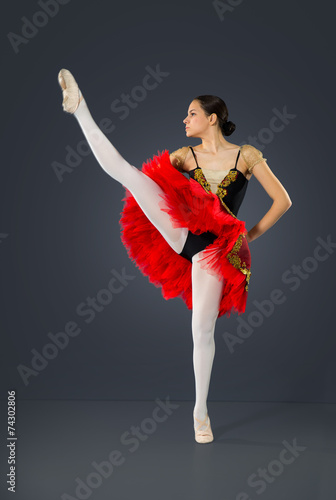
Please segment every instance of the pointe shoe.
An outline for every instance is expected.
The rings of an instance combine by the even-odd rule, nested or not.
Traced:
[[[60,69],[58,76],[58,81],[62,89],[63,95],[63,100],[62,104],[63,106],[63,110],[69,113],[73,114],[77,109],[80,103],[83,99],[83,96],[79,88],[75,79],[69,70],[65,69]]]
[[[208,412],[204,420],[202,421],[196,418],[194,413],[193,415],[195,420],[199,423],[197,424],[194,423],[195,437],[196,442],[201,443],[208,443],[213,441],[214,439],[213,434],[211,428],[210,419],[208,415]],[[203,430],[199,430],[205,425],[206,425],[205,429]]]

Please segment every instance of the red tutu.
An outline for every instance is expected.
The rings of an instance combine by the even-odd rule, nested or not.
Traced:
[[[200,183],[192,178],[188,179],[171,164],[168,151],[166,150],[143,164],[141,171],[154,180],[164,191],[164,201],[159,203],[161,209],[169,214],[174,227],[187,227],[194,235],[209,231],[218,237],[201,252],[200,266],[219,279],[225,278],[218,317],[225,315],[230,318],[231,312],[241,314],[245,312],[250,276],[251,257],[246,237],[245,223],[234,216],[225,207],[218,196],[205,190]],[[157,287],[161,287],[162,295],[166,300],[180,296],[184,301],[188,309],[192,309],[192,301],[191,262],[174,251],[144,213],[129,190],[125,187],[126,195],[123,199],[124,203],[120,221],[122,242],[127,250],[128,255],[141,271]]]

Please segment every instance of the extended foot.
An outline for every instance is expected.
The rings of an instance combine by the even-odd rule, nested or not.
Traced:
[[[195,411],[193,415],[194,419],[194,423],[195,437],[196,442],[201,443],[208,443],[213,441],[214,439],[213,434],[211,428],[210,419],[207,413],[204,419],[200,419],[195,416]]]
[[[60,69],[58,76],[58,81],[62,89],[63,95],[63,100],[62,104],[63,106],[63,110],[69,113],[73,114],[77,109],[80,103],[84,99],[75,79],[69,70],[65,69]]]

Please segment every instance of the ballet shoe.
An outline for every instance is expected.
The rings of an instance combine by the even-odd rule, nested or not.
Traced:
[[[211,428],[210,419],[208,415],[208,413],[203,421],[200,420],[195,417],[195,412],[193,415],[194,419],[199,423],[194,423],[195,437],[196,442],[201,443],[208,443],[213,441],[214,439],[213,434]],[[201,430],[202,426],[203,426],[206,425],[205,429]]]
[[[79,88],[75,79],[69,70],[65,69],[60,69],[58,76],[58,82],[62,89],[63,95],[63,103],[62,101],[63,110],[69,113],[73,114],[77,109],[80,103],[83,99],[83,96]]]

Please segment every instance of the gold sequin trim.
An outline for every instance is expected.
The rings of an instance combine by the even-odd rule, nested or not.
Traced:
[[[240,257],[237,255],[241,247],[242,243],[242,238],[245,237],[244,233],[241,233],[238,238],[233,247],[231,251],[227,256],[228,259],[231,264],[237,269],[243,273],[246,277],[246,281],[245,290],[248,291],[248,287],[251,275],[251,271],[247,268],[247,266],[245,262],[242,263]]]
[[[225,203],[223,200],[224,196],[227,194],[227,190],[225,188],[221,188],[221,184],[227,186],[236,179],[238,172],[236,171],[231,171],[218,186],[216,193],[220,199],[221,203],[227,211],[231,215],[235,218],[237,218]],[[210,184],[207,181],[201,167],[197,167],[194,172],[194,179],[199,182],[206,192],[212,192]]]
[[[230,170],[223,180],[220,182],[219,186],[224,186],[226,187],[236,180],[238,173],[238,171],[236,170]]]
[[[245,262],[242,263],[240,258],[237,254],[241,248],[242,242],[242,238],[245,237],[244,233],[241,233],[234,245],[231,251],[227,256],[229,261],[234,267],[242,272],[246,277],[246,281],[245,290],[248,291],[248,286],[250,279],[251,275],[251,271],[247,267]],[[207,192],[211,192],[211,187],[207,181],[205,177],[201,168],[200,167],[195,170],[194,175],[195,180],[197,180]],[[235,169],[235,171],[230,171],[229,173],[221,183],[227,187],[230,183],[236,179],[238,173]],[[222,204],[225,208],[233,217],[237,219],[237,218],[231,211],[223,201],[223,196],[218,195],[218,189],[216,194],[217,194]]]
[[[209,192],[211,191],[211,187],[209,183],[207,181],[205,177],[201,168],[197,168],[194,173],[194,177],[202,186],[207,192]]]
[[[238,174],[238,170],[231,170],[225,177],[218,185],[216,193],[224,207],[228,210],[228,212],[236,218],[236,217],[227,206],[224,202],[223,199],[227,194],[227,189],[224,189],[236,180]]]

